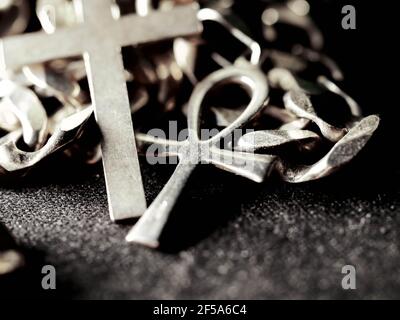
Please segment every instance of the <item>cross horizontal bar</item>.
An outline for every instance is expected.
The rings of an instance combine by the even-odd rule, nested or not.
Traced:
[[[187,5],[183,6],[179,6],[171,10],[165,11],[155,11],[144,17],[134,15],[122,16],[117,27],[118,31],[116,35],[121,46],[136,45],[179,37],[188,36],[200,33],[202,30],[202,25],[197,17],[198,9],[198,5]],[[140,32],[135,32],[135,30],[140,30]]]
[[[49,35],[43,32],[39,32],[9,37],[0,40],[0,70],[11,69],[16,69],[26,65],[34,64],[56,59],[82,55],[84,48],[84,42],[82,41],[73,40],[74,36],[79,39],[78,35],[83,32],[83,25],[71,28],[59,29],[56,33]]]
[[[16,69],[26,65],[34,64],[56,59],[81,55],[86,52],[96,50],[100,52],[103,44],[101,34],[107,35],[107,42],[119,47],[149,43],[181,36],[188,36],[199,33],[202,27],[197,17],[197,5],[187,5],[175,8],[169,11],[156,11],[145,17],[141,17],[134,15],[125,16],[103,27],[95,26],[90,23],[86,23],[71,27],[58,29],[55,33],[50,35],[43,32],[39,32],[9,37],[0,41],[0,70],[11,69]],[[94,44],[93,39],[99,41]]]

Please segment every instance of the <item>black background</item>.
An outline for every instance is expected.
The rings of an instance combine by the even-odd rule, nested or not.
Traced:
[[[46,162],[29,179],[19,183],[0,187],[0,220],[12,233],[27,255],[28,268],[2,281],[0,295],[26,297],[111,298],[209,299],[327,298],[399,298],[400,294],[400,220],[398,152],[396,116],[398,83],[396,52],[397,30],[394,26],[396,10],[390,1],[321,1],[312,1],[312,14],[326,36],[325,51],[338,61],[346,76],[344,89],[358,100],[367,114],[374,113],[382,115],[381,129],[368,146],[352,164],[334,176],[320,181],[298,185],[288,185],[272,177],[260,186],[212,168],[201,166],[192,177],[163,236],[164,247],[155,252],[123,241],[131,225],[115,225],[109,221],[101,166],[88,170],[67,162],[60,163]],[[146,192],[149,201],[155,197],[173,171],[173,167],[147,165],[142,161]],[[237,8],[256,34],[262,1],[238,0]],[[57,270],[57,291],[45,292],[40,289],[40,269],[45,264],[53,264]],[[350,263],[357,268],[357,291],[344,291],[341,287],[341,267]],[[346,4],[354,4],[357,10],[357,30],[346,31],[341,28],[341,7]]]

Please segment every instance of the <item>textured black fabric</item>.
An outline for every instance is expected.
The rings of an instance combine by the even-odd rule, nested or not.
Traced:
[[[288,185],[272,179],[261,185],[254,185],[240,178],[205,167],[200,168],[193,176],[163,237],[164,247],[158,252],[123,242],[130,225],[114,225],[109,219],[102,174],[71,178],[74,174],[66,166],[62,177],[55,167],[47,171],[52,178],[41,183],[1,189],[0,212],[1,221],[11,230],[18,242],[27,249],[30,267],[23,279],[30,278],[29,287],[22,282],[23,293],[35,291],[40,295],[52,295],[80,298],[344,298],[367,298],[399,297],[400,288],[399,273],[400,252],[398,247],[400,226],[399,211],[399,189],[394,182],[400,175],[371,169],[368,154],[364,154],[363,160],[358,161],[339,175],[319,182],[299,185]],[[149,200],[155,196],[171,172],[164,167],[155,168],[145,166],[144,174]],[[45,264],[52,264],[57,268],[58,288],[55,293],[45,293],[40,290],[40,267]],[[357,291],[347,293],[341,289],[341,269],[346,263],[357,267]]]
[[[398,182],[400,172],[397,168],[396,145],[389,135],[398,133],[390,126],[395,114],[385,111],[388,92],[381,73],[382,61],[376,54],[385,43],[375,39],[375,46],[370,46],[370,31],[376,28],[369,23],[375,15],[360,5],[359,31],[346,33],[340,27],[340,4],[336,3],[317,16],[328,35],[328,51],[341,62],[348,77],[347,87],[369,113],[379,113],[383,115],[382,129],[355,161],[341,172],[330,178],[316,182],[298,185],[285,184],[273,177],[259,186],[213,168],[202,166],[195,172],[179,202],[163,236],[164,247],[156,251],[123,242],[131,224],[119,225],[111,223],[108,216],[105,190],[100,166],[89,170],[64,162],[45,162],[29,179],[17,184],[0,186],[0,220],[11,232],[27,255],[27,268],[3,282],[0,295],[9,296],[43,297],[164,299],[181,298],[244,298],[400,298],[400,190]],[[142,161],[146,192],[149,202],[156,196],[172,172],[173,167],[147,165]],[[57,272],[57,291],[45,293],[40,287],[41,267],[46,264],[55,265]],[[341,287],[341,267],[347,264],[355,265],[357,272],[357,291],[344,291]]]

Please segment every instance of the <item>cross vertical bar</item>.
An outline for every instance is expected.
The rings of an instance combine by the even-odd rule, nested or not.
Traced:
[[[140,216],[146,209],[146,204],[136,147],[129,101],[124,74],[121,50],[111,45],[104,45],[102,49],[97,48],[96,52],[85,53],[84,57],[87,69],[91,95],[95,110],[96,119],[103,135],[102,144],[102,155],[111,220],[115,221]]]
[[[105,25],[112,17],[111,11],[112,5],[114,1],[110,0],[75,0],[74,5],[78,12],[77,12],[81,17],[85,23],[97,24],[101,24]]]

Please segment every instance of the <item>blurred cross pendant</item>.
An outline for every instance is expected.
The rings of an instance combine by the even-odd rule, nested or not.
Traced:
[[[145,17],[130,15],[124,16],[117,20],[113,18],[111,10],[112,0],[75,0],[74,2],[80,23],[74,27],[59,29],[51,35],[40,32],[10,37],[0,40],[0,71],[7,69],[14,70],[30,64],[40,63],[53,59],[83,55],[93,104],[95,108],[96,119],[102,133],[102,152],[110,215],[112,220],[121,220],[140,216],[146,209],[146,203],[140,170],[130,110],[128,94],[124,77],[124,68],[120,47],[143,44],[183,36],[198,34],[201,30],[201,25],[197,18],[198,7],[194,5],[179,6],[169,11],[156,11]]]

